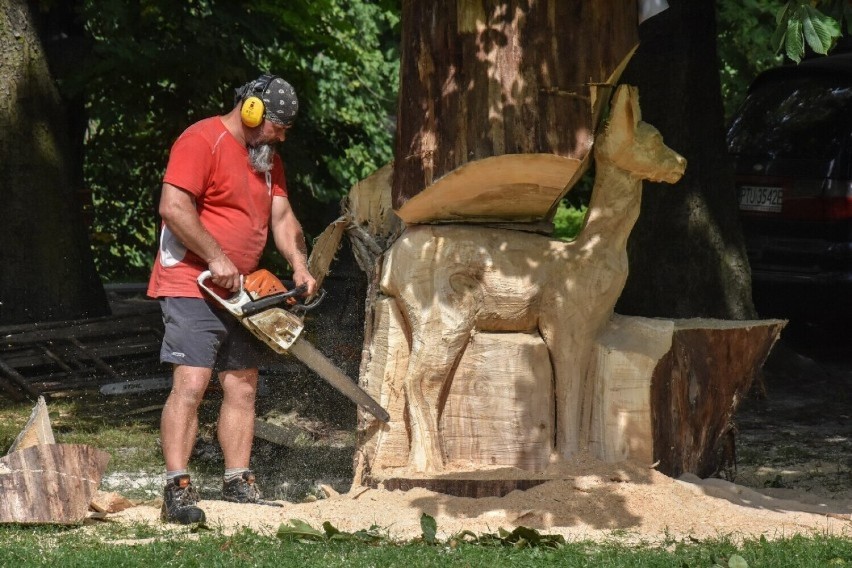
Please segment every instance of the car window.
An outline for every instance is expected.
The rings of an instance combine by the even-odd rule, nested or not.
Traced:
[[[849,117],[852,110],[852,84],[844,84],[824,78],[802,77],[786,79],[782,82],[767,83],[749,94],[740,110],[734,119],[728,133],[728,147],[733,154],[773,157],[807,158],[834,158],[849,133]]]

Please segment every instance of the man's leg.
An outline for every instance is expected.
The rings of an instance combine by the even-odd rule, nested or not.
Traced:
[[[197,506],[199,498],[191,483],[187,468],[192,449],[195,443],[198,429],[198,419],[197,412],[212,373],[211,369],[181,365],[174,365],[173,386],[161,416],[161,442],[166,464],[166,482],[161,518],[166,521],[186,524],[205,521],[205,513]]]
[[[220,319],[201,298],[162,298],[161,304],[165,329],[161,353],[161,362],[173,364],[173,385],[161,417],[161,442],[166,465],[166,480],[161,518],[166,521],[186,524],[205,520],[205,514],[198,506],[199,496],[192,484],[187,467],[198,432],[198,410],[211,377],[218,349],[227,334],[227,328]]]
[[[186,470],[189,459],[196,440],[198,429],[198,410],[212,375],[212,369],[175,364],[174,368],[172,389],[164,407],[161,419],[161,442],[167,471]]]
[[[226,469],[241,468],[248,468],[250,460],[254,434],[255,402],[257,388],[258,370],[254,368],[219,372],[219,379],[224,395],[219,416],[217,435],[223,452]]]
[[[254,473],[249,469],[254,432],[255,407],[258,373],[257,368],[234,371],[219,372],[219,379],[224,391],[224,397],[219,416],[218,431],[218,438],[223,451],[225,462],[225,473],[223,477],[223,498],[227,501],[282,506],[277,503],[264,500],[260,490],[255,483]]]

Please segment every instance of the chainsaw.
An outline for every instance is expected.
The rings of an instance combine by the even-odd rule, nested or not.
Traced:
[[[383,422],[389,421],[389,413],[301,335],[304,328],[303,315],[320,304],[326,293],[321,289],[312,300],[306,303],[299,299],[306,291],[304,285],[288,290],[278,278],[268,271],[262,269],[240,278],[240,290],[228,298],[224,298],[207,286],[206,281],[212,277],[211,271],[203,271],[196,280],[204,292],[236,318],[257,338],[279,354],[290,353],[329,383],[345,396]]]

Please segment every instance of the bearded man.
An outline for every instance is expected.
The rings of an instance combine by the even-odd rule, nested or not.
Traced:
[[[259,361],[267,354],[266,348],[231,316],[206,300],[196,280],[200,273],[209,269],[215,289],[226,297],[239,290],[241,277],[256,270],[270,230],[276,247],[292,267],[294,284],[306,286],[308,296],[316,291],[316,282],[307,269],[306,247],[302,229],[288,201],[283,162],[273,145],[283,141],[299,110],[295,89],[278,75],[264,75],[236,90],[235,105],[228,114],[203,119],[187,128],[172,146],[163,181],[159,212],[163,220],[159,249],[149,282],[148,295],[160,301],[165,328],[160,361],[173,364],[173,385],[161,417],[161,439],[166,469],[162,520],[187,524],[206,520],[187,468],[198,430],[198,408],[215,369],[223,392],[216,433],[224,455],[223,499],[234,502],[276,504],[263,500],[250,467]]]

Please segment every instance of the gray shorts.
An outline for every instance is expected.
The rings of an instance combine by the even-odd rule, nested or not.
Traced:
[[[215,369],[219,371],[257,368],[263,359],[269,356],[269,348],[253,336],[235,317],[223,310],[214,308],[204,300],[199,298],[168,297],[160,299],[165,331],[160,354],[160,362]]]

